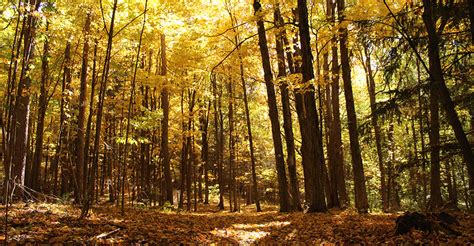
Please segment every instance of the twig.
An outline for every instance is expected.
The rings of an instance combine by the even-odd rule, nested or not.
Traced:
[[[108,237],[109,236],[120,231],[121,228],[118,228],[112,231],[103,233],[99,235],[93,237],[88,241],[93,241]]]

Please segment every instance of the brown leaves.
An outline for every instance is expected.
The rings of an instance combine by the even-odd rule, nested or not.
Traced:
[[[324,214],[320,213],[314,214],[293,213],[279,214],[274,207],[265,206],[267,212],[257,213],[253,212],[254,206],[242,207],[243,213],[218,212],[214,210],[215,206],[200,207],[201,213],[163,213],[153,209],[128,209],[125,216],[121,216],[119,208],[108,206],[102,206],[93,209],[91,217],[85,220],[78,219],[81,210],[70,206],[41,204],[26,208],[19,206],[14,206],[11,211],[11,216],[9,220],[9,239],[22,244],[30,242],[54,244],[75,243],[119,244],[142,243],[168,244],[185,243],[200,244],[223,243],[229,244],[280,243],[338,244],[378,244],[382,243],[397,244],[408,242],[417,243],[448,243],[465,244],[474,240],[474,223],[470,215],[460,214],[456,216],[461,224],[456,228],[463,234],[459,236],[451,236],[441,233],[429,233],[412,229],[408,234],[396,236],[394,232],[396,214],[381,214],[359,215],[351,211],[333,211]]]

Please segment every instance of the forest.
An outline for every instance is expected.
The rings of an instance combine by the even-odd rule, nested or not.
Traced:
[[[474,106],[474,0],[69,0],[3,0],[0,4],[0,160],[1,242],[5,244],[119,244],[234,244],[238,245],[303,243],[308,244],[468,244],[474,242]]]

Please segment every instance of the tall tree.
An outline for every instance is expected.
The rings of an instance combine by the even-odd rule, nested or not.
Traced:
[[[38,106],[37,121],[35,141],[35,149],[34,158],[32,166],[31,179],[31,188],[35,190],[40,190],[40,169],[42,160],[43,152],[44,126],[45,120],[45,116],[48,102],[47,93],[47,85],[49,77],[49,61],[50,57],[49,38],[48,36],[44,42],[42,60],[42,67],[40,87],[40,92]],[[47,21],[46,31],[48,31],[49,23]]]
[[[29,91],[31,86],[32,76],[31,71],[35,55],[36,43],[36,33],[38,17],[35,13],[38,9],[41,3],[41,0],[30,0],[29,3],[30,7],[26,13],[27,16],[25,20],[23,44],[23,52],[20,77],[15,102],[13,119],[14,133],[14,152],[12,161],[13,181],[21,186],[25,185],[25,172],[27,152],[27,144],[29,137],[30,113],[30,95]],[[19,199],[22,195],[22,190],[17,188],[16,193]]]
[[[348,34],[347,28],[340,28],[340,49],[342,73],[344,88],[344,93],[346,101],[346,106],[350,139],[350,145],[353,169],[354,179],[355,201],[356,208],[360,213],[364,213],[368,212],[368,203],[363,164],[362,160],[358,133],[356,112],[355,111],[354,98],[352,89],[350,64],[349,55],[349,51],[347,46]],[[345,0],[337,0],[338,14],[340,23],[345,22],[344,12],[345,4]]]
[[[169,123],[169,91],[167,81],[169,81],[165,79],[166,82],[163,86],[161,93],[161,106],[163,111],[163,115],[161,131],[161,150],[160,154],[163,161],[163,171],[165,183],[164,185],[165,193],[165,200],[172,204],[173,204],[173,192],[171,172],[170,165],[170,160],[168,143],[169,139],[168,135]],[[161,46],[161,62],[160,75],[165,76],[167,75],[167,70],[166,47],[166,41],[165,34],[160,34]]]
[[[323,171],[324,160],[321,134],[318,113],[316,108],[315,89],[312,83],[314,75],[311,50],[307,2],[306,0],[298,0],[298,13],[299,33],[301,52],[301,72],[303,76],[301,83],[309,89],[295,93],[296,107],[302,139],[301,153],[302,151],[305,191],[309,200],[309,212],[324,212],[327,210],[324,192]]]
[[[331,100],[333,120],[332,121],[332,130],[330,138],[332,139],[332,145],[334,149],[334,162],[337,175],[336,177],[337,189],[340,205],[344,207],[348,206],[349,202],[348,194],[346,189],[345,180],[343,150],[341,132],[341,123],[340,102],[339,98],[340,88],[340,74],[339,76],[340,66],[338,56],[338,44],[336,33],[331,40],[331,54],[332,52],[331,67],[332,80],[331,89]],[[330,0],[331,16],[331,22],[333,29],[337,25],[336,20],[336,3]]]
[[[283,126],[285,134],[285,138],[287,154],[287,163],[289,176],[291,201],[294,209],[300,210],[301,208],[299,190],[296,167],[296,156],[292,120],[292,116],[290,106],[290,100],[288,86],[286,81],[283,81],[280,86],[281,101],[283,117]],[[284,43],[284,37],[286,34],[284,31],[284,21],[280,12],[279,4],[277,2],[274,12],[274,20],[279,29],[279,30],[276,34],[276,46],[278,69],[278,78],[284,78],[287,76],[285,60]]]
[[[127,156],[128,140],[130,133],[130,121],[132,117],[132,106],[134,102],[135,91],[136,85],[137,71],[138,71],[141,54],[141,50],[143,35],[145,27],[146,21],[146,16],[148,0],[145,1],[142,27],[140,32],[138,45],[137,50],[133,72],[133,77],[131,83],[130,89],[130,93],[128,105],[127,117],[127,121],[125,134],[124,155],[122,167],[122,190],[121,211],[123,215],[125,213],[124,209],[124,205],[125,197],[124,192],[127,161],[128,163]],[[94,175],[95,171],[93,169],[91,177],[91,182],[94,182]]]
[[[85,185],[87,169],[85,163],[85,152],[86,154],[85,145],[85,115],[87,99],[87,77],[88,73],[89,51],[89,36],[91,25],[91,21],[92,15],[91,11],[88,11],[84,28],[84,43],[83,48],[81,73],[80,82],[79,102],[78,125],[76,144],[76,159],[75,178],[78,185],[78,191],[85,194]]]
[[[363,41],[363,52],[365,57],[364,68],[366,75],[366,80],[369,97],[371,113],[371,120],[374,130],[374,134],[377,153],[378,162],[380,174],[380,183],[381,181],[380,190],[381,198],[383,210],[387,211],[389,207],[389,204],[387,200],[387,196],[385,170],[383,153],[382,144],[382,130],[379,124],[376,113],[376,95],[375,86],[376,86],[374,77],[375,77],[374,73],[372,69],[371,54],[369,49],[369,43]]]
[[[289,202],[288,185],[285,168],[282,143],[280,132],[280,127],[275,91],[273,83],[273,77],[271,68],[270,59],[264,23],[262,18],[258,17],[257,21],[259,45],[262,61],[262,65],[264,72],[264,78],[267,91],[267,101],[269,109],[269,115],[271,124],[275,155],[276,166],[278,178],[280,211],[286,212],[291,210]],[[256,17],[261,13],[261,5],[259,1],[255,0],[253,6]]]
[[[430,0],[423,0],[423,9],[424,11],[422,16],[428,35],[428,47],[429,69],[430,78],[433,90],[432,91],[439,99],[446,112],[448,121],[453,129],[457,140],[460,146],[465,163],[466,163],[469,175],[469,180],[470,198],[471,204],[474,204],[474,157],[470,143],[469,143],[457,113],[448,88],[447,88],[442,69],[439,51],[440,39],[440,35],[443,31],[444,25],[441,25],[439,29],[436,27],[436,23],[440,16],[436,16],[435,9],[442,7],[442,3]],[[435,177],[438,174],[434,173]]]
[[[89,190],[93,190],[94,186],[95,178],[94,170],[97,170],[99,158],[99,149],[100,141],[104,107],[106,90],[107,86],[107,82],[109,75],[113,41],[116,11],[117,11],[118,0],[114,0],[112,11],[112,15],[110,23],[110,28],[106,29],[108,36],[106,52],[104,59],[104,65],[102,74],[101,79],[99,91],[99,99],[97,107],[96,125],[93,151],[92,168],[91,174],[87,184]],[[88,215],[88,207],[87,209],[83,209],[81,217]],[[91,193],[85,198],[89,201]],[[93,187],[92,189],[89,187]]]

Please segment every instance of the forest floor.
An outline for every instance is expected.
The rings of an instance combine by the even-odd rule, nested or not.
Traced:
[[[264,212],[256,213],[253,206],[243,206],[241,212],[232,213],[224,211],[216,211],[216,205],[200,205],[197,212],[165,212],[152,208],[127,208],[123,217],[119,208],[109,205],[94,206],[88,219],[79,219],[80,209],[69,205],[37,203],[35,204],[14,204],[9,213],[8,240],[10,245],[31,243],[62,244],[96,244],[100,245],[117,244],[176,244],[180,243],[193,244],[238,244],[245,245],[254,244],[295,243],[326,244],[338,243],[349,244],[362,243],[369,244],[392,243],[398,244],[408,242],[416,243],[467,244],[474,242],[474,215],[459,213],[455,214],[460,224],[454,228],[463,234],[459,236],[451,236],[441,233],[430,233],[414,230],[404,235],[395,235],[394,230],[396,217],[401,214],[376,214],[360,215],[350,210],[342,211],[332,210],[328,213],[307,214],[303,213],[278,213],[275,206],[264,206]],[[4,242],[5,237],[2,233],[0,239]],[[5,227],[3,218],[1,232]]]

